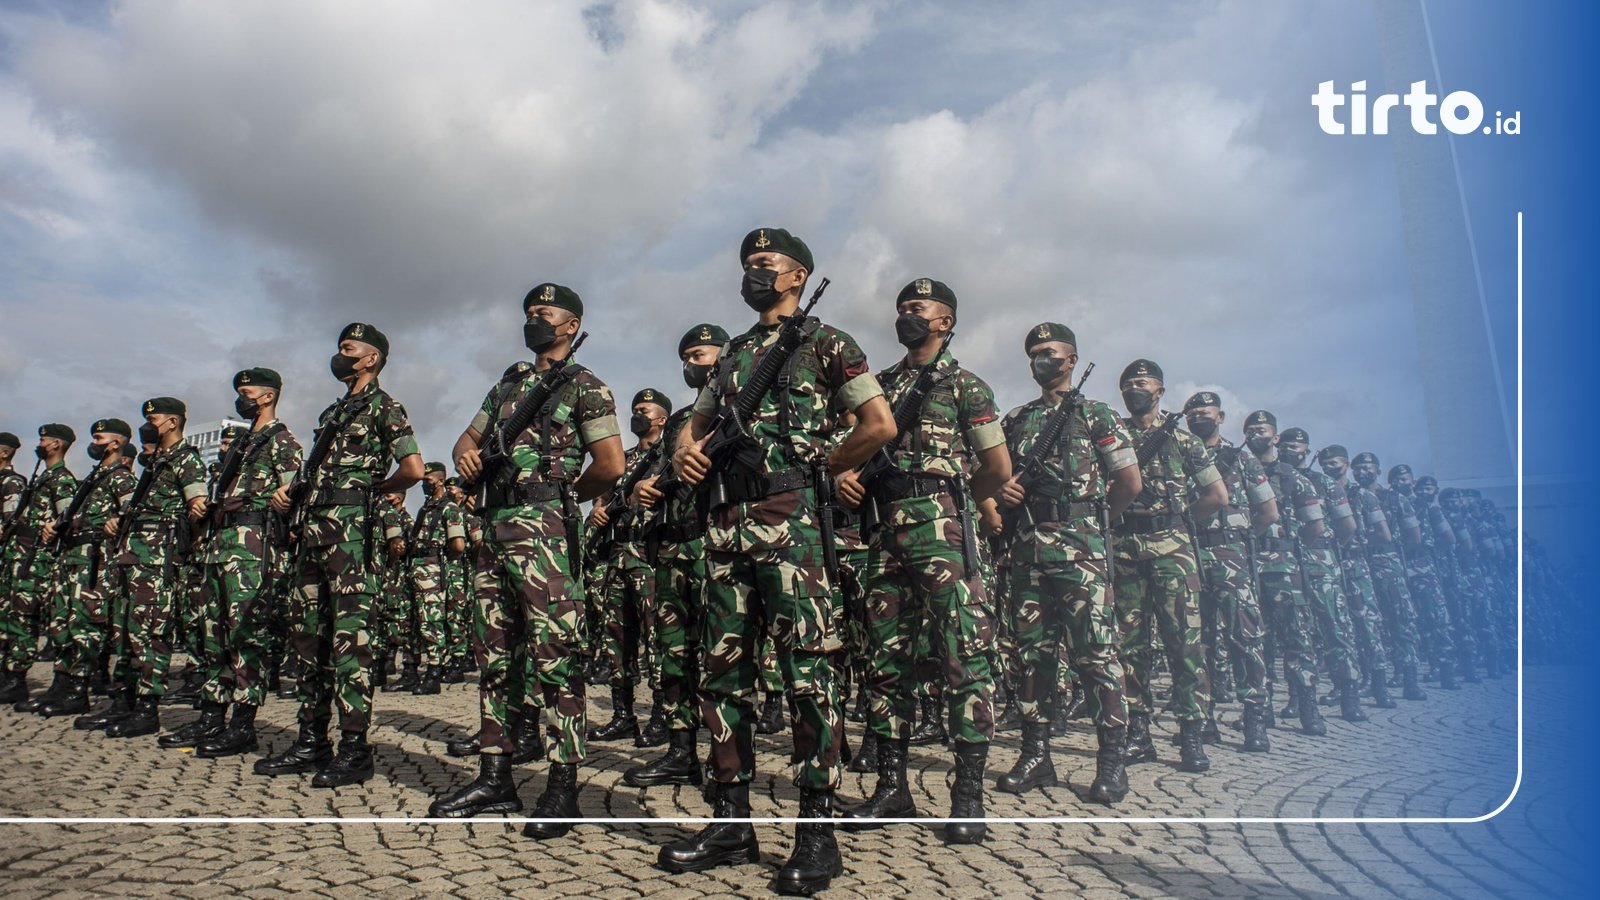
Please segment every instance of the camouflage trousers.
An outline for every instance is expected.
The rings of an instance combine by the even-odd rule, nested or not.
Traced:
[[[201,697],[215,703],[235,703],[258,707],[265,701],[265,668],[268,663],[268,622],[272,603],[269,567],[264,560],[239,554],[205,567],[207,609],[205,617],[210,626],[204,660],[206,678]]]
[[[53,670],[64,674],[70,666],[63,666],[63,660],[70,661],[70,657],[75,653],[71,636],[72,597],[58,558],[50,571],[41,608],[42,636],[47,646],[53,649],[57,658]]]
[[[606,580],[600,615],[604,652],[612,664],[612,685],[635,681],[640,674],[640,650],[653,644],[656,583],[655,570],[624,551],[614,555]],[[660,684],[653,657],[651,653],[646,663],[646,681],[654,688]]]
[[[800,788],[833,789],[839,784],[842,719],[834,660],[842,645],[838,633],[843,621],[839,601],[822,563],[822,548],[814,544],[750,553],[733,553],[709,549],[703,640],[705,655],[700,711],[711,736],[710,766],[718,783],[749,783],[755,770],[753,697],[759,673],[758,650],[761,635],[771,633],[777,664],[794,710],[792,759],[799,763],[794,783]]]
[[[1311,688],[1317,684],[1317,665],[1313,635],[1314,621],[1297,572],[1271,567],[1260,572],[1262,604],[1271,624],[1270,634],[1277,653],[1283,660],[1286,675],[1293,687]]]
[[[68,606],[65,644],[58,647],[58,657],[55,667],[57,673],[81,678],[87,676],[105,650],[109,622],[103,573],[96,553],[94,557],[63,560],[56,570],[56,589]]]
[[[366,556],[366,542],[358,540],[300,549],[291,600],[289,642],[302,670],[298,681],[299,722],[319,726],[332,720],[333,706],[338,707],[340,731],[350,733],[365,732],[370,728],[373,692],[371,677],[372,659],[369,624],[378,581]]]
[[[1214,680],[1231,679],[1235,667],[1242,675],[1239,684],[1239,700],[1245,703],[1266,702],[1267,665],[1263,647],[1264,624],[1252,574],[1248,545],[1236,543],[1222,543],[1198,550],[1198,558],[1202,582],[1201,603],[1202,619],[1210,618],[1214,623],[1211,641],[1226,646],[1226,652],[1217,656],[1219,666],[1210,673]]]
[[[448,597],[445,570],[447,563],[443,557],[424,557],[413,560],[409,573],[412,604],[414,608],[417,643],[414,650],[421,665],[442,666],[449,656],[449,637],[447,633]]]
[[[1432,564],[1424,565],[1414,565],[1407,571],[1407,581],[1417,614],[1418,626],[1421,642],[1426,648],[1426,654],[1431,665],[1436,667],[1443,661],[1453,659],[1455,650],[1451,635],[1452,627],[1446,598],[1436,571]]]
[[[1474,569],[1468,577],[1464,578],[1463,605],[1474,644],[1474,657],[1477,662],[1486,662],[1490,655],[1498,651],[1499,640],[1495,629],[1495,618],[1492,611],[1494,584],[1490,576],[1480,569]]]
[[[25,673],[37,657],[41,627],[41,616],[48,607],[53,559],[43,548],[31,555],[17,547],[13,547],[14,558],[9,581],[10,590],[0,611],[0,635],[4,636],[6,651],[4,662],[5,669],[13,673]]]
[[[1018,670],[1016,696],[1022,720],[1031,723],[1048,723],[1052,712],[1049,701],[1056,687],[1063,643],[1071,667],[1082,686],[1096,727],[1126,726],[1128,709],[1124,689],[1125,673],[1120,654],[1116,614],[1110,597],[1106,559],[1085,559],[1054,564],[1013,564],[1006,573],[1011,597]]]
[[[702,602],[707,573],[703,542],[696,540],[674,548],[655,570],[655,623],[653,649],[661,701],[661,710],[669,730],[693,730],[699,721],[697,683],[700,669]]]
[[[509,754],[512,748],[508,727],[515,697],[515,681],[523,675],[525,665],[517,656],[518,646],[531,657],[533,683],[523,691],[541,693],[556,736],[546,744],[551,763],[580,764],[586,755],[585,686],[578,667],[584,624],[584,594],[581,582],[574,577],[565,537],[498,540],[486,536],[477,548],[474,593],[482,620],[481,639],[476,651],[480,675],[480,745],[484,754]]]
[[[1418,638],[1415,612],[1405,576],[1403,564],[1398,554],[1375,552],[1369,555],[1369,565],[1375,596],[1386,630],[1385,634],[1389,649],[1389,655],[1398,667],[1416,666],[1418,662]]]
[[[1370,567],[1364,554],[1358,549],[1345,551],[1340,561],[1344,576],[1344,592],[1361,669],[1368,676],[1379,671],[1387,673],[1389,665],[1385,644],[1385,630]]]
[[[382,605],[385,610],[385,639],[388,657],[396,659],[404,656],[413,666],[420,661],[420,630],[412,591],[410,587],[410,560],[402,563],[383,591]]]
[[[1457,658],[1465,665],[1471,665],[1483,649],[1492,645],[1493,639],[1488,633],[1488,598],[1482,576],[1475,567],[1463,566],[1459,561],[1451,560],[1447,566],[1441,566],[1441,577],[1447,600],[1452,626],[1452,636]]]
[[[473,596],[470,579],[463,561],[451,561],[445,568],[446,599],[444,660],[468,660],[473,652],[472,642],[476,632],[474,626],[478,608]]]
[[[1344,595],[1342,573],[1333,550],[1305,547],[1302,560],[1306,577],[1310,581],[1305,587],[1309,609],[1316,626],[1316,633],[1324,652],[1330,674],[1335,685],[1358,682],[1361,677],[1348,609]]]
[[[179,576],[182,582],[178,596],[179,633],[183,650],[193,665],[203,666],[208,652],[208,644],[214,625],[210,617],[212,611],[204,564],[185,564],[179,566]]]
[[[970,744],[988,743],[994,734],[993,677],[989,656],[994,642],[994,625],[980,571],[965,572],[962,529],[958,519],[938,518],[914,524],[884,525],[868,553],[864,585],[867,685],[870,692],[867,726],[882,738],[905,738],[916,721],[918,689],[928,663],[941,666],[951,739]]]
[[[171,661],[177,622],[177,606],[179,593],[183,590],[180,567],[135,563],[126,567],[127,637],[128,657],[136,670],[125,670],[130,678],[137,678],[137,692],[140,697],[160,698],[165,692],[165,680]]]
[[[1155,710],[1150,680],[1155,654],[1151,641],[1158,630],[1172,676],[1173,714],[1181,721],[1202,721],[1211,705],[1197,598],[1199,590],[1198,564],[1191,546],[1177,552],[1140,560],[1119,554],[1115,562],[1114,600],[1121,633],[1121,656],[1124,668],[1129,710],[1150,714]]]

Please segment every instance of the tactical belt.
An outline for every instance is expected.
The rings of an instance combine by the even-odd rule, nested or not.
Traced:
[[[129,530],[144,533],[160,533],[171,529],[175,523],[170,520],[162,519],[160,520],[137,520],[130,523]]]
[[[64,547],[76,547],[99,543],[102,543],[108,539],[103,530],[96,528],[79,530],[69,534],[63,541]]]
[[[361,489],[325,489],[317,492],[315,500],[310,506],[317,507],[350,506],[366,506],[370,495],[369,491]]]
[[[1051,498],[1035,498],[1029,497],[1024,504],[1035,524],[1069,522],[1084,518],[1098,518],[1103,510],[1103,504],[1091,501],[1069,502]]]
[[[1183,519],[1176,515],[1151,515],[1125,514],[1124,519],[1114,530],[1118,535],[1140,535],[1178,529],[1183,526]]]
[[[266,528],[268,518],[267,510],[260,509],[246,509],[223,513],[220,526],[226,528],[250,526]]]
[[[955,493],[951,479],[943,476],[931,475],[919,475],[900,473],[889,473],[876,478],[870,493],[879,500],[886,502],[895,502],[914,497],[920,497]]]
[[[1288,538],[1264,537],[1257,540],[1257,550],[1267,552],[1292,553],[1295,549],[1295,544],[1293,540]]]
[[[435,542],[420,542],[410,548],[409,556],[414,559],[423,559],[436,558],[442,555],[443,549],[443,545]]]
[[[696,522],[691,524],[662,524],[654,532],[655,538],[662,544],[674,543],[679,544],[687,543],[705,536],[706,529],[703,523]]]
[[[771,495],[803,489],[811,485],[812,473],[808,468],[797,467],[769,473],[729,474],[722,476],[729,503],[739,503],[762,499]]]
[[[565,495],[567,482],[522,482],[503,489],[489,484],[485,489],[485,508],[493,510],[519,507],[559,500]]]
[[[1318,538],[1302,538],[1301,544],[1305,549],[1314,550],[1329,550],[1333,549],[1333,543],[1326,537],[1320,537]]]
[[[1249,538],[1248,529],[1235,527],[1226,528],[1210,530],[1201,532],[1195,536],[1196,545],[1202,548],[1210,548],[1225,544],[1245,544]]]

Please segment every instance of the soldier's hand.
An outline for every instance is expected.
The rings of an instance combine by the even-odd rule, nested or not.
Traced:
[[[292,485],[283,485],[274,493],[269,501],[269,505],[275,510],[281,513],[287,513],[290,508],[290,492]]]
[[[980,533],[985,537],[996,537],[1003,531],[1003,521],[996,507],[987,504],[979,510],[979,519]]]
[[[120,517],[115,517],[108,519],[103,529],[108,536],[115,536],[119,530],[120,524]]]
[[[209,503],[208,498],[204,496],[199,496],[190,500],[187,505],[189,518],[193,520],[198,520],[204,516],[207,510]]]
[[[46,543],[51,542],[55,539],[57,529],[55,520],[50,520],[44,524],[41,530],[41,535],[42,541]]]
[[[1022,504],[1026,498],[1026,489],[1014,478],[1002,485],[996,496],[997,503],[1007,509],[1013,509]]]
[[[633,503],[647,509],[653,509],[660,500],[666,495],[655,487],[658,477],[653,476],[639,482],[635,487],[631,499]]]
[[[390,540],[389,545],[389,552],[392,557],[399,558],[404,555],[406,543],[404,539],[396,537]]]
[[[852,509],[859,508],[866,496],[864,487],[859,480],[859,473],[853,469],[835,476],[835,486],[836,494],[841,503]]]
[[[591,524],[596,527],[605,527],[610,520],[603,503],[596,503],[591,514],[590,519]]]
[[[711,460],[702,452],[710,434],[697,441],[684,441],[674,453],[673,465],[681,480],[692,486],[699,484],[710,471]]]
[[[455,459],[456,472],[464,481],[475,482],[482,472],[482,465],[480,451],[476,448],[468,448]]]

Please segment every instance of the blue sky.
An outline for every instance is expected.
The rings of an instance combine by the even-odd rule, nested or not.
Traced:
[[[1383,141],[1327,141],[1308,102],[1317,80],[1378,70],[1369,7],[1346,3],[998,4],[477,3],[468,19],[453,5],[421,3],[188,3],[133,0],[115,5],[8,4],[0,18],[0,292],[0,429],[29,432],[41,421],[136,415],[138,401],[158,393],[184,396],[197,420],[229,409],[232,371],[268,364],[286,375],[285,417],[300,432],[338,390],[325,369],[339,327],[360,318],[388,331],[395,351],[383,383],[410,411],[428,457],[442,457],[500,370],[522,355],[518,301],[530,285],[552,279],[577,288],[590,308],[584,359],[625,398],[647,384],[686,400],[673,353],[678,333],[706,318],[740,330],[751,317],[738,300],[737,242],[751,226],[787,226],[810,241],[831,288],[823,316],[857,336],[876,368],[894,360],[892,296],[920,275],[948,281],[963,300],[955,352],[1012,407],[1033,395],[1020,340],[1033,323],[1056,319],[1077,329],[1083,359],[1099,363],[1089,393],[1115,401],[1115,374],[1133,357],[1153,357],[1167,369],[1170,409],[1199,387],[1220,389],[1238,427],[1249,408],[1268,407],[1324,442],[1377,450],[1388,460],[1428,458],[1392,156]]]

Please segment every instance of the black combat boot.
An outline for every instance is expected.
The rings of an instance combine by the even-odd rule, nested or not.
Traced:
[[[47,718],[54,716],[82,714],[88,712],[90,690],[88,680],[69,676],[66,689],[60,698],[43,704],[38,710],[38,714]]]
[[[428,811],[428,817],[464,818],[493,813],[514,813],[522,809],[513,774],[512,761],[507,754],[481,754],[480,759],[480,772],[477,778],[464,787],[432,803]]]
[[[864,830],[882,825],[870,820],[882,818],[909,817],[916,815],[914,799],[910,793],[907,778],[908,741],[904,739],[879,740],[877,773],[878,777],[874,792],[859,806],[846,812],[847,830]]]
[[[776,734],[782,732],[785,724],[784,715],[784,699],[782,694],[768,693],[765,697],[759,715],[755,731],[760,734]]]
[[[200,689],[204,679],[203,674],[191,664],[183,671],[181,679],[177,679],[178,683],[176,687],[169,687],[165,692],[160,701],[161,705],[190,705],[195,703],[199,698]]]
[[[598,657],[590,665],[587,682],[589,686],[599,687],[609,684],[615,680],[613,669],[609,659],[605,657]]]
[[[440,672],[440,681],[445,684],[459,684],[464,683],[468,666],[464,658],[458,658],[450,661]]]
[[[1156,761],[1158,757],[1150,732],[1150,716],[1146,712],[1130,711],[1127,729],[1127,752],[1125,760],[1128,765]]]
[[[869,729],[864,735],[859,750],[847,767],[849,771],[861,774],[869,774],[877,772],[880,739],[877,734]]]
[[[1205,723],[1201,720],[1181,720],[1179,724],[1180,771],[1197,774],[1208,772],[1211,764],[1204,751],[1203,731]]]
[[[254,774],[271,777],[316,772],[330,764],[333,757],[333,748],[327,736],[328,721],[318,721],[313,723],[301,722],[298,735],[294,743],[284,753],[257,761],[253,768]]]
[[[1042,787],[1053,787],[1058,783],[1050,750],[1050,723],[1033,723],[1025,722],[1022,727],[1021,755],[1011,770],[997,779],[996,789],[1003,792],[1021,794]]]
[[[635,747],[646,748],[661,746],[668,742],[668,731],[659,691],[653,691],[650,716],[635,743]]]
[[[1265,698],[1261,701],[1262,707],[1263,728],[1270,729],[1276,727],[1277,723],[1272,706],[1274,687],[1274,683],[1268,681]]]
[[[53,673],[52,681],[49,687],[43,692],[30,698],[21,699],[13,705],[13,711],[20,713],[36,713],[45,704],[61,699],[67,687],[67,678],[65,673],[57,671]]]
[[[108,725],[105,734],[110,738],[127,738],[143,736],[157,733],[160,729],[158,706],[158,698],[141,695],[137,700],[133,709],[128,715]]]
[[[602,742],[630,739],[637,741],[640,737],[640,728],[638,720],[633,710],[634,698],[634,685],[631,680],[623,679],[613,684],[611,691],[613,718],[607,725],[591,728],[588,733],[588,740]]]
[[[131,713],[133,706],[133,693],[131,689],[117,687],[112,692],[107,704],[94,712],[74,720],[73,726],[75,730],[101,730]]]
[[[382,686],[381,690],[386,693],[414,691],[419,684],[419,675],[416,660],[409,660],[403,664],[401,675]]]
[[[692,729],[668,731],[668,751],[654,762],[630,768],[623,774],[622,781],[632,787],[643,788],[660,785],[677,785],[698,786],[702,784],[703,776],[696,749],[696,731]]]
[[[834,825],[830,822],[798,823],[794,850],[775,878],[772,888],[781,895],[809,896],[828,887],[832,879],[842,872],[842,863],[835,840]],[[832,820],[833,812],[833,794],[831,790],[802,788],[800,800],[800,818]]]
[[[200,717],[195,721],[158,737],[158,746],[164,749],[194,748],[207,739],[221,734],[226,724],[226,704],[202,700]]]
[[[387,685],[389,676],[387,659],[382,660],[374,660],[370,678],[372,687],[376,690],[380,690]]]
[[[846,718],[852,722],[865,722],[867,717],[868,698],[870,691],[865,684],[858,681],[854,697]]]
[[[1402,671],[1402,698],[1408,701],[1426,701],[1429,697],[1420,686],[1418,675],[1417,665],[1413,663],[1404,667]]]
[[[1376,707],[1382,709],[1392,709],[1397,707],[1397,703],[1393,700],[1388,691],[1388,676],[1384,668],[1375,666],[1371,674],[1369,683],[1372,698]]]
[[[1073,681],[1070,694],[1058,712],[1052,712],[1051,716],[1052,722],[1060,722],[1064,724],[1070,721],[1082,719],[1088,715],[1088,707],[1085,692],[1079,682]]]
[[[697,834],[663,846],[658,853],[657,866],[667,872],[676,873],[704,871],[725,864],[754,863],[759,861],[759,844],[753,827],[748,822],[718,821],[708,825]],[[713,782],[709,785],[712,795],[713,817],[720,820],[748,819],[750,815],[749,787],[748,783],[724,784]]]
[[[1459,690],[1459,685],[1456,680],[1451,661],[1446,659],[1440,661],[1438,669],[1438,675],[1439,687],[1444,690]]]
[[[1208,713],[1203,723],[1201,734],[1202,742],[1207,745],[1222,745],[1222,738],[1214,715]]]
[[[1347,681],[1340,686],[1340,693],[1339,702],[1342,718],[1349,722],[1364,722],[1369,719],[1361,708],[1359,687],[1356,681]]]
[[[446,754],[452,757],[463,758],[478,755],[480,751],[479,735],[475,732],[466,736],[449,740],[446,744]]]
[[[970,743],[958,741],[954,742],[955,763],[955,778],[951,790],[951,819],[981,819],[985,817],[984,798],[984,778],[989,745],[985,743]],[[963,845],[980,843],[986,837],[986,825],[982,822],[951,822],[944,826],[944,839],[947,844]]]
[[[937,697],[923,697],[920,704],[922,717],[921,722],[908,738],[911,745],[920,746],[937,744],[942,745],[949,741],[942,701]]]
[[[520,765],[545,758],[546,752],[543,738],[542,717],[537,710],[525,709],[523,713],[517,717],[511,731],[512,751],[510,755],[513,765]]]
[[[1008,695],[1001,713],[997,719],[995,725],[995,732],[1008,732],[1018,729],[1021,724],[1020,708],[1013,695]]]
[[[1244,734],[1243,752],[1264,753],[1270,751],[1270,742],[1267,731],[1266,715],[1270,710],[1269,704],[1260,700],[1245,702],[1243,713],[1242,729]]]
[[[1473,654],[1463,648],[1458,654],[1455,673],[1461,681],[1470,684],[1477,684],[1482,682],[1477,674]]]
[[[281,660],[274,658],[268,664],[264,684],[267,693],[277,693],[281,688],[283,682]]]
[[[25,673],[14,673],[8,672],[0,677],[0,704],[15,703],[26,700],[29,694]]]
[[[535,819],[579,818],[578,791],[576,780],[577,764],[553,763],[550,768],[546,788],[539,798],[531,815]],[[522,833],[526,837],[541,840],[560,838],[570,832],[573,827],[572,823],[541,821],[526,823]]]
[[[1324,736],[1328,732],[1316,700],[1316,692],[1315,685],[1296,688],[1295,692],[1298,702],[1298,709],[1301,729],[1304,734],[1315,736]]]
[[[428,665],[424,669],[416,685],[410,692],[414,695],[437,695],[441,693],[441,675],[440,666]]]
[[[311,786],[317,788],[333,788],[365,782],[374,774],[374,756],[364,732],[350,731],[342,733],[337,755],[312,778]]]
[[[256,706],[241,703],[234,706],[233,717],[226,729],[216,736],[207,739],[198,745],[194,754],[200,758],[218,758],[252,752],[258,748],[258,740],[255,728]]]
[[[91,668],[88,684],[91,694],[102,696],[108,695],[111,691],[111,685],[109,667],[109,658],[102,654]]]
[[[1127,730],[1125,726],[1101,727],[1097,728],[1098,746],[1096,775],[1087,793],[1088,800],[1110,806],[1124,799],[1129,789],[1126,776]]]

